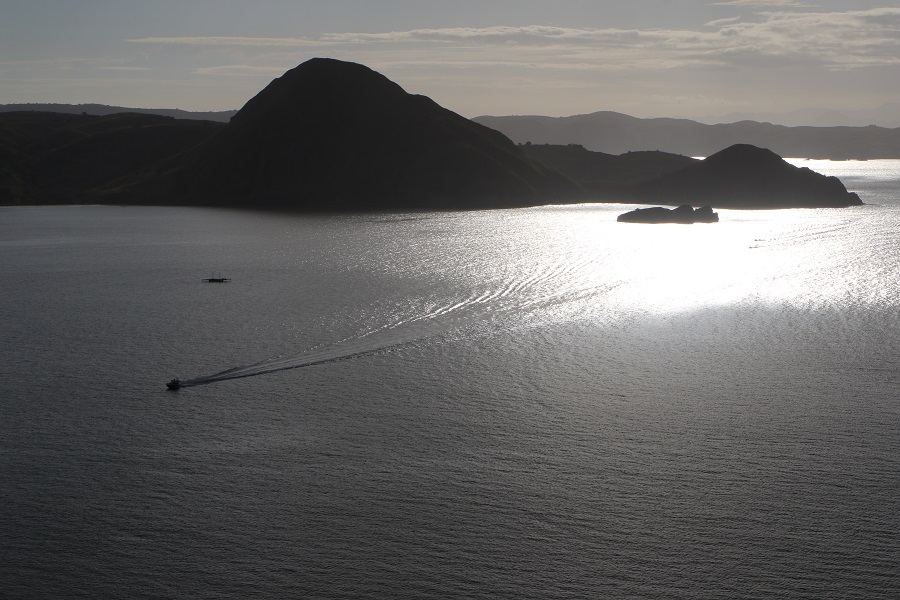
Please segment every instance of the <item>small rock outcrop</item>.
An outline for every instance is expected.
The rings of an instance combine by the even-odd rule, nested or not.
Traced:
[[[617,222],[658,224],[663,223],[689,224],[698,223],[708,223],[719,222],[718,213],[714,212],[710,206],[702,206],[694,209],[689,205],[685,204],[672,209],[657,207],[638,209],[619,215]]]

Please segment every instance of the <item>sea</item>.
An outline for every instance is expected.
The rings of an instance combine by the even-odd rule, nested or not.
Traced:
[[[883,599],[900,597],[900,160],[849,162],[796,160],[792,163],[838,177],[867,204],[843,209],[719,210],[719,224],[645,225],[615,222],[631,205],[587,204],[490,211],[305,215],[204,208],[70,205],[0,208],[0,598],[479,598],[502,599],[623,598]],[[177,376],[182,389],[169,392],[165,384]]]

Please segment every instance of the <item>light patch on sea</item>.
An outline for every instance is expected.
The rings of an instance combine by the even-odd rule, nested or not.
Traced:
[[[867,205],[829,210],[720,211],[719,224],[641,225],[615,222],[627,205],[551,206],[518,210],[367,215],[288,215],[209,209],[134,207],[32,207],[0,209],[0,548],[3,593],[16,598],[196,597],[447,598],[891,598],[899,596],[897,519],[900,509],[900,161],[802,163],[839,176]],[[168,393],[163,384],[176,375],[203,384]],[[212,271],[232,279],[226,284],[203,283]]]

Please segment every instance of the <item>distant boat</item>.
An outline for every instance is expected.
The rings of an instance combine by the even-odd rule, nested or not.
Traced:
[[[180,389],[181,385],[181,383],[179,379],[178,378],[174,378],[174,379],[167,383],[166,385],[169,390],[176,390]]]
[[[211,273],[211,277],[203,279],[204,282],[217,283],[230,282],[231,280],[230,278],[222,277],[220,273],[218,276],[213,276]]]

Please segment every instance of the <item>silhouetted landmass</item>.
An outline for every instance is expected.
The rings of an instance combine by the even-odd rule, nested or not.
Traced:
[[[589,151],[578,145],[525,144],[521,146],[527,155],[547,166],[563,174],[578,184],[593,196],[609,196],[640,182],[648,181],[679,170],[697,162],[697,159],[679,155],[655,151],[633,152],[617,155]]]
[[[25,103],[23,104],[0,104],[0,113],[29,111],[101,116],[125,113],[158,115],[172,117],[177,119],[206,120],[220,122],[226,122],[239,111],[235,110],[219,111],[187,111],[178,109],[131,108],[97,104],[70,104],[48,103]]]
[[[214,122],[182,120],[154,115],[116,114],[101,117],[31,111],[0,114],[0,204],[44,204],[98,201],[98,191],[149,168],[207,138],[222,125]]]
[[[654,207],[634,210],[621,215],[617,218],[618,222],[653,224],[671,223],[676,224],[710,223],[719,222],[718,214],[714,212],[710,206],[701,206],[696,209],[686,204],[673,209],[668,209],[661,207]]]
[[[564,174],[590,192],[593,202],[625,202],[645,204],[700,204],[726,208],[842,207],[862,204],[858,196],[848,192],[840,180],[791,165],[771,151],[744,144],[730,147],[703,160],[659,152],[634,152],[616,156],[590,151],[575,145],[562,146],[529,144],[521,147],[533,158]]]
[[[793,167],[771,152],[746,145],[734,146],[703,161],[656,151],[611,156],[575,146],[518,146],[500,133],[459,116],[423,96],[412,95],[379,74],[361,65],[328,59],[313,59],[284,74],[259,93],[226,124],[142,114],[84,115],[33,111],[0,113],[0,204],[97,203],[204,205],[318,211],[409,209],[476,209],[587,201],[665,204],[706,204],[719,207],[764,208],[811,206],[845,206],[860,203],[838,180]]]
[[[726,123],[732,123],[740,121],[750,121],[765,122],[794,127],[800,126],[823,127],[848,126],[857,127],[866,127],[872,125],[888,128],[895,128],[900,127],[900,102],[891,102],[872,109],[850,110],[840,110],[821,108],[805,108],[782,113],[772,112],[753,112],[733,113],[719,116],[693,117],[696,121],[709,124]]]
[[[847,190],[838,178],[825,176],[805,168],[796,167],[785,161],[772,151],[744,144],[733,146],[685,168],[650,181],[639,183],[629,188],[626,195],[636,203],[683,204],[706,204],[720,208],[844,207],[862,204],[860,198]]]
[[[658,118],[654,119],[641,119],[614,112],[597,112],[591,114],[557,118],[542,116],[482,116],[473,120],[503,133],[517,143],[548,144],[579,144],[589,150],[615,154],[639,150],[655,150],[691,156],[708,156],[734,144],[749,144],[770,149],[781,156],[802,158],[855,159],[900,158],[900,130],[877,127],[791,127],[748,121],[726,124],[708,125],[685,119]]]
[[[224,128],[189,153],[172,173],[171,197],[178,202],[284,208],[300,210],[362,210],[392,208],[480,208],[533,205],[571,200],[580,192],[568,179],[530,159],[505,136],[439,106],[427,97],[408,94],[400,86],[362,65],[330,59],[312,59],[285,73],[248,102]]]

